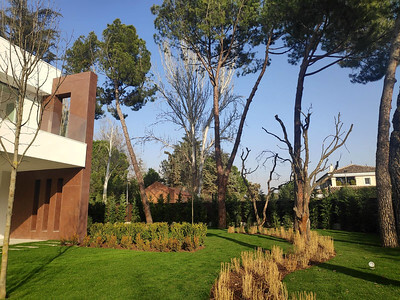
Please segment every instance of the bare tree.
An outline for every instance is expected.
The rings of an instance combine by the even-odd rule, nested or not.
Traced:
[[[17,173],[18,169],[28,150],[32,145],[39,132],[43,113],[45,108],[54,97],[63,80],[60,72],[50,65],[43,63],[42,59],[46,57],[50,48],[54,43],[55,35],[48,32],[58,32],[57,14],[49,7],[44,6],[41,1],[35,2],[32,6],[28,6],[27,1],[21,0],[14,3],[16,7],[11,11],[3,8],[1,12],[1,33],[7,40],[5,47],[0,54],[0,71],[6,74],[2,100],[5,104],[6,110],[1,112],[1,127],[6,128],[11,134],[0,137],[1,155],[9,163],[11,171],[3,246],[0,276],[0,298],[4,299],[6,295],[6,281],[11,224]],[[52,95],[45,96],[40,92],[47,81],[59,77]],[[27,90],[29,86],[33,86],[35,91]]]
[[[215,157],[217,174],[218,228],[226,228],[226,210],[225,199],[229,177],[240,143],[247,114],[269,61],[269,47],[280,37],[275,28],[279,28],[268,9],[272,7],[267,4],[264,16],[268,19],[261,27],[264,36],[256,38],[255,33],[255,26],[261,12],[250,2],[245,0],[235,1],[197,1],[181,0],[179,1],[164,1],[161,6],[153,6],[152,10],[157,16],[155,20],[155,26],[159,33],[156,39],[169,38],[174,42],[174,46],[184,41],[186,46],[197,55],[201,66],[207,74],[212,88],[215,149]],[[240,115],[240,120],[228,162],[224,166],[223,159],[220,112],[221,70],[226,66],[235,67],[243,70],[243,74],[250,71],[260,70],[256,80],[253,85]],[[265,51],[261,59],[256,59],[251,51],[252,45],[257,44],[262,40]],[[250,63],[255,61],[256,67]]]
[[[262,213],[262,219],[260,219],[258,211],[256,202],[258,198],[254,191],[254,190],[250,184],[247,179],[247,175],[254,173],[257,169],[258,165],[256,169],[252,170],[246,168],[245,163],[249,155],[251,150],[246,147],[246,154],[243,150],[241,156],[242,164],[241,175],[246,186],[248,195],[253,204],[253,208],[255,213],[256,218],[257,226],[263,226],[267,219],[266,211],[270,200],[273,193],[275,189],[271,185],[275,171],[278,160],[282,160],[277,153],[273,153],[272,157],[268,157],[273,159],[271,171],[269,173],[269,177],[267,181],[267,192],[265,196],[265,202]]]
[[[121,160],[119,159],[120,153],[124,153],[124,145],[123,136],[118,126],[113,122],[107,118],[103,124],[100,128],[97,138],[100,140],[107,141],[106,147],[108,155],[104,159],[106,163],[106,168],[104,176],[103,191],[103,203],[107,203],[107,195],[108,183],[113,173],[121,164]]]
[[[167,103],[169,110],[161,113],[160,118],[162,122],[167,121],[173,123],[183,130],[190,145],[191,150],[187,161],[191,168],[192,218],[193,220],[193,200],[196,195],[200,198],[203,182],[203,168],[206,155],[214,144],[214,140],[210,133],[210,127],[213,121],[214,116],[211,101],[211,90],[207,73],[199,66],[200,62],[198,56],[192,51],[185,46],[183,42],[178,54],[174,55],[170,46],[165,40],[162,45],[163,67],[167,84],[166,86],[160,78],[158,80],[158,90],[162,97]],[[223,139],[230,139],[233,126],[238,119],[237,106],[239,97],[232,94],[233,87],[231,83],[234,72],[233,68],[225,67],[221,69],[220,101],[220,113],[226,112],[225,121],[222,125],[221,134]],[[155,136],[151,132],[149,138],[160,141],[166,146],[172,146],[165,140]]]
[[[303,194],[302,205],[294,207],[295,215],[299,225],[298,229],[301,235],[308,237],[310,236],[309,204],[312,192],[319,185],[329,179],[333,174],[324,178],[322,182],[317,180],[317,176],[329,168],[328,163],[329,157],[338,149],[344,145],[353,127],[353,123],[347,131],[343,131],[343,124],[340,119],[340,113],[335,120],[335,130],[334,134],[327,136],[323,142],[320,156],[315,167],[311,171],[309,170],[310,162],[309,139],[308,133],[311,117],[311,113],[310,111],[306,114],[302,112],[303,118],[301,124],[302,136],[304,147],[302,156],[300,160],[296,159],[296,155],[293,147],[288,137],[286,128],[282,120],[276,114],[275,118],[279,123],[283,133],[283,138],[263,128],[265,132],[273,136],[286,146],[290,157],[293,176],[295,181],[298,180],[295,170],[301,170],[301,187],[304,191]]]

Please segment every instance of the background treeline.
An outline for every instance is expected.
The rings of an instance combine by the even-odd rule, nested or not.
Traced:
[[[333,229],[367,232],[378,232],[378,222],[377,217],[378,211],[375,187],[353,189],[353,188],[344,187],[333,192],[321,199],[313,198],[310,204],[310,219],[312,228]],[[140,199],[127,205],[123,194],[122,205],[110,200],[106,205],[99,202],[91,203],[89,207],[89,222],[106,222],[129,221],[136,222],[145,220]],[[289,228],[293,226],[293,201],[291,184],[287,184],[269,203],[267,211],[267,227],[274,227],[283,226]],[[151,203],[151,210],[155,222],[191,222],[191,203],[167,203],[160,200],[158,203]],[[242,201],[234,195],[229,195],[226,200],[228,224],[238,226],[244,223],[250,227],[256,221],[251,201]],[[218,219],[217,204],[215,197],[212,202],[204,202],[198,199],[194,200],[194,221],[206,223],[210,226],[217,226]],[[265,201],[261,200],[257,202],[259,212],[261,211]]]

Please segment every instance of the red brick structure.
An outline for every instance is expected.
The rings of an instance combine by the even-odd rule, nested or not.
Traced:
[[[157,203],[159,198],[162,196],[162,197],[166,203],[169,195],[169,202],[171,203],[175,203],[179,200],[179,195],[181,195],[181,198],[182,202],[188,202],[188,200],[191,196],[184,188],[180,187],[169,187],[159,182],[155,182],[146,188],[146,193],[149,202]]]

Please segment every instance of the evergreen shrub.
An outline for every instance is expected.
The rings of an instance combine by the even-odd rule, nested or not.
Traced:
[[[135,245],[137,249],[142,250],[169,251],[177,251],[182,250],[193,251],[204,245],[205,239],[207,232],[207,226],[202,223],[195,224],[185,223],[174,223],[170,225],[164,222],[150,224],[142,223],[96,223],[91,226],[89,230],[91,242],[86,243],[97,247],[104,246],[112,248],[117,248],[118,246],[122,248],[131,248],[131,245]]]

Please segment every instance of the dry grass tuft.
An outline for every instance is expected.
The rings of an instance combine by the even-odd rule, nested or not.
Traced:
[[[275,245],[272,247],[271,254],[271,255],[275,263],[276,262],[278,264],[282,264],[284,259],[283,254],[283,250],[279,247]]]
[[[228,231],[226,232],[231,233],[235,233],[235,227],[233,226],[229,226],[228,229]]]
[[[292,293],[291,296],[291,300],[316,300],[316,294],[313,292],[307,292],[303,291],[303,292]]]
[[[259,248],[255,251],[246,251],[241,253],[241,259],[236,258],[232,259],[230,264],[222,264],[220,275],[215,284],[212,291],[213,299],[250,299],[254,300],[271,299],[289,299],[285,284],[281,282],[283,276],[296,270],[309,267],[311,264],[323,262],[331,258],[335,255],[333,240],[331,237],[321,236],[312,231],[308,239],[292,229],[286,230],[282,227],[277,229],[258,228],[254,226],[249,228],[249,233],[257,233],[274,236],[280,238],[286,239],[294,244],[293,251],[285,255],[280,247],[276,246],[272,247],[271,252]],[[316,300],[316,295],[312,292],[293,293],[290,299],[307,300]],[[239,228],[231,229],[229,231],[244,232],[244,226]]]
[[[258,232],[258,227],[256,226],[251,226],[249,229],[248,233],[251,234],[257,234]]]

